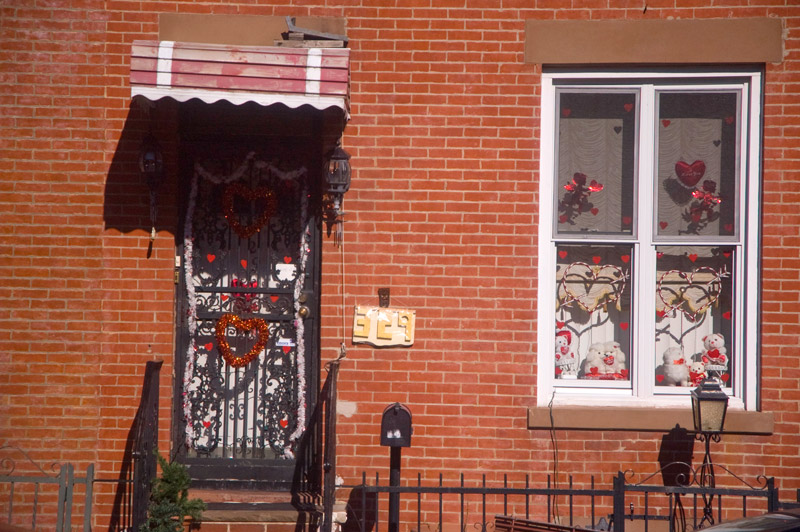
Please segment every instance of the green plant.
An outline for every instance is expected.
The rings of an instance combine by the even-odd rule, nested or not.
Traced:
[[[140,532],[183,532],[183,522],[185,517],[189,517],[195,521],[199,521],[205,508],[203,501],[199,499],[189,499],[188,492],[191,480],[186,466],[178,462],[168,462],[156,449],[155,453],[161,470],[161,476],[153,479],[148,510],[148,518],[140,528]]]

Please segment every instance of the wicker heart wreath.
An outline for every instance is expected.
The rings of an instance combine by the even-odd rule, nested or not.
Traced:
[[[262,187],[254,189],[249,188],[240,183],[233,183],[225,188],[222,199],[222,205],[225,218],[230,226],[241,238],[246,239],[260,231],[262,227],[266,224],[274,213],[277,204],[274,193],[268,187]],[[251,202],[258,200],[264,200],[265,203],[260,213],[247,225],[243,225],[239,220],[234,208],[234,201],[237,196]]]
[[[727,271],[718,271],[709,267],[701,267],[689,272],[677,270],[670,270],[663,273],[660,277],[658,283],[658,296],[665,306],[662,312],[667,315],[674,310],[679,310],[688,318],[694,321],[719,299],[722,288],[721,279],[727,276]]]
[[[233,314],[224,314],[217,322],[215,328],[215,334],[219,351],[224,360],[232,367],[243,367],[250,363],[265,347],[269,338],[269,330],[267,322],[259,318],[252,318],[244,320],[238,316]],[[259,334],[256,342],[250,350],[243,356],[237,356],[232,352],[226,337],[226,331],[229,326],[233,327],[238,331],[246,332],[249,331],[255,331]]]
[[[593,266],[583,262],[573,262],[566,267],[561,280],[560,298],[562,306],[567,306],[574,301],[587,312],[591,313],[600,307],[617,301],[624,291],[627,275],[622,269],[614,265],[608,264]]]

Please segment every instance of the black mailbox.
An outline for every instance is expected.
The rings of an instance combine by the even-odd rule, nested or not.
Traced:
[[[383,413],[381,425],[381,439],[380,443],[382,446],[399,447],[410,447],[411,443],[412,427],[412,418],[410,410],[404,405],[398,403],[394,403],[386,408]]]

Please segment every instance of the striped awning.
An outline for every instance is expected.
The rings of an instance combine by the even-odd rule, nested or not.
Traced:
[[[320,109],[339,107],[347,114],[349,103],[349,48],[293,48],[258,46],[235,46],[164,41],[135,41],[132,47],[130,84],[132,98],[140,96],[153,101],[167,97],[183,102],[193,98],[209,103],[225,100],[237,105],[252,101],[265,106],[280,103],[292,108],[307,105]]]

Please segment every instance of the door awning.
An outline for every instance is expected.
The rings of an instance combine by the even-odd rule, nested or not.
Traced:
[[[292,108],[308,105],[318,109],[337,107],[347,113],[349,105],[349,48],[296,48],[261,46],[236,46],[165,41],[134,41],[132,48],[130,81],[132,98],[140,96],[153,101],[168,97],[181,102],[196,98],[208,103],[224,100],[237,105],[251,101],[264,106],[280,103]]]

